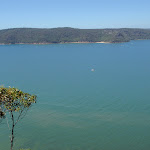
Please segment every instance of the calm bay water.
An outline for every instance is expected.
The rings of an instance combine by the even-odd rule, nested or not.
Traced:
[[[30,148],[33,150],[150,150],[150,61],[150,40],[145,41],[132,41],[128,43],[114,44],[62,44],[40,45],[0,45],[0,83],[1,85],[18,87],[24,91],[38,95],[38,103],[33,106],[23,120],[16,125],[15,142],[15,149],[22,148]],[[8,150],[10,146],[8,129],[5,119],[0,126],[0,150]],[[92,68],[96,71],[91,71]]]

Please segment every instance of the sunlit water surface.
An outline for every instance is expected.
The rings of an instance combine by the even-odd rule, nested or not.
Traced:
[[[38,103],[31,108],[24,119],[19,122],[15,130],[15,150],[22,148],[30,148],[33,150],[150,150],[150,41],[132,41],[128,43],[112,44],[62,44],[40,45],[0,45],[0,85],[13,86],[38,96]],[[9,133],[6,121],[5,119],[0,126],[0,150],[10,150]]]

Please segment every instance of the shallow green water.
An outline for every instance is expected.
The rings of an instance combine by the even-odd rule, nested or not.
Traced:
[[[41,45],[16,45],[0,46],[0,62],[1,66],[0,73],[0,84],[7,86],[15,86],[27,92],[36,94],[38,97],[38,103],[32,107],[25,118],[20,122],[16,128],[15,145],[15,149],[29,147],[33,150],[150,150],[150,61],[150,40],[145,41],[133,41],[128,43],[114,44],[63,44]],[[10,148],[8,127],[5,120],[0,125],[0,150],[6,150]],[[93,73],[91,69],[95,70]]]

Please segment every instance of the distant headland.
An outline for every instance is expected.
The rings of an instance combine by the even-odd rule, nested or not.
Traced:
[[[6,29],[0,30],[0,44],[5,44],[3,45],[10,44],[44,44],[63,43],[113,43],[128,42],[131,40],[139,40],[150,39],[150,29],[144,29],[130,28],[110,29],[81,29],[65,27],[63,28],[49,28],[51,29],[45,28],[18,28]]]

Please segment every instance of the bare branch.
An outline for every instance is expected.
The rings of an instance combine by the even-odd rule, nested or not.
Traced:
[[[25,108],[23,108],[23,111],[22,109],[15,123],[15,126],[17,124]]]
[[[10,125],[9,127],[9,122],[7,117],[6,115],[7,124],[10,131],[11,133]]]

